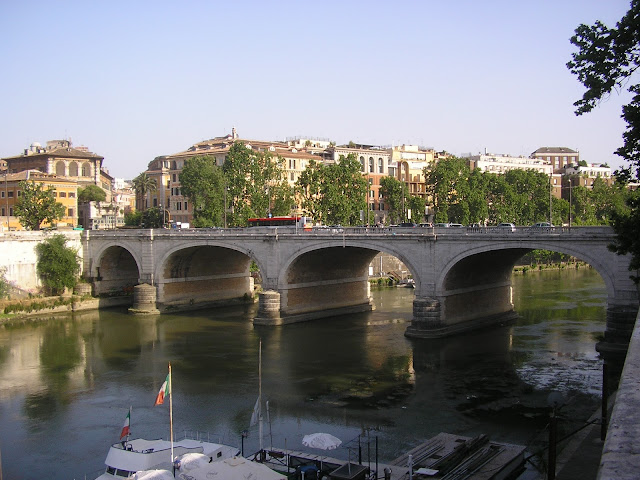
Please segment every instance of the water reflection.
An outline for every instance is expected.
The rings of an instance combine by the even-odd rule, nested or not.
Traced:
[[[589,416],[596,408],[600,385],[600,362],[594,350],[594,340],[604,329],[604,286],[594,271],[530,274],[514,278],[514,303],[522,317],[516,324],[443,340],[420,340],[403,337],[412,313],[413,290],[406,289],[373,290],[376,311],[275,328],[252,327],[255,306],[136,318],[121,310],[89,312],[0,328],[0,444],[6,478],[90,478],[101,469],[108,445],[116,441],[129,405],[133,406],[132,428],[135,436],[168,437],[167,406],[153,407],[153,401],[171,360],[174,376],[174,415],[178,431],[185,429],[219,433],[228,443],[239,444],[239,432],[247,428],[258,389],[258,342],[263,344],[263,393],[270,400],[273,444],[298,448],[303,435],[323,430],[347,441],[363,431],[380,436],[380,457],[390,460],[418,442],[442,431],[467,434],[486,433],[497,439],[527,444],[546,421],[546,397],[550,389],[565,391]],[[252,429],[244,445],[248,452],[257,449],[256,430]],[[569,415],[580,417],[579,408],[568,406]]]

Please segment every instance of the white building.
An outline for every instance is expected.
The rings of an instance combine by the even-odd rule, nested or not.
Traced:
[[[490,173],[503,174],[510,170],[518,169],[533,170],[551,176],[553,172],[553,165],[545,159],[539,158],[524,157],[524,156],[515,157],[505,154],[492,154],[486,153],[468,157],[469,165],[472,170],[477,168]]]

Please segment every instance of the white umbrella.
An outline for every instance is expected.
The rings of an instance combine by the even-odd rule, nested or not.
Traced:
[[[336,448],[341,445],[342,441],[336,437],[330,434],[324,433],[315,433],[313,434],[305,435],[302,441],[303,445],[312,448],[327,450],[331,450]]]
[[[177,464],[180,471],[187,471],[204,466],[211,462],[211,458],[203,454],[199,453],[187,453],[179,457]]]

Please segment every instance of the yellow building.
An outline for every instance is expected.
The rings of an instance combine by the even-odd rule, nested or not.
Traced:
[[[19,185],[21,181],[31,181],[42,184],[44,190],[52,187],[55,191],[56,201],[62,204],[66,210],[62,219],[54,226],[71,228],[77,226],[78,222],[77,191],[79,186],[76,182],[37,170],[27,170],[16,173],[4,173],[0,179],[2,183],[0,190],[0,223],[3,231],[10,230],[25,230],[14,213],[14,208],[21,195],[21,190]],[[41,228],[52,227],[45,222]]]

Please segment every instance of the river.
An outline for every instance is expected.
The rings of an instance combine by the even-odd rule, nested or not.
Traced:
[[[606,290],[600,277],[593,269],[534,272],[513,276],[513,301],[521,317],[515,324],[437,341],[408,339],[403,334],[411,318],[413,290],[402,288],[372,289],[375,311],[274,328],[252,326],[251,319],[256,307],[219,309],[153,317],[134,317],[121,310],[107,310],[6,324],[0,330],[0,449],[3,479],[93,479],[102,472],[108,446],[117,441],[129,407],[133,409],[130,426],[134,437],[169,437],[169,405],[153,406],[156,395],[166,375],[168,362],[172,363],[174,421],[177,434],[196,430],[208,438],[240,446],[240,432],[249,429],[244,445],[246,455],[258,448],[258,429],[248,425],[258,392],[258,349],[262,340],[262,390],[270,408],[270,422],[264,426],[264,444],[305,450],[300,441],[306,433],[329,432],[347,442],[362,433],[378,440],[380,460],[391,460],[414,445],[442,431],[467,435],[488,434],[492,439],[526,445],[535,452],[548,420],[547,396],[555,390],[568,400],[560,421],[568,431],[582,424],[599,406],[602,363],[594,349],[605,328]],[[346,458],[355,452],[341,447],[331,455]]]

